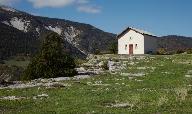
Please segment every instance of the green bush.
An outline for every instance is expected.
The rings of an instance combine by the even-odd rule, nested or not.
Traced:
[[[28,80],[40,78],[46,78],[65,77],[69,77],[73,76],[77,73],[74,68],[76,67],[73,57],[72,59],[68,54],[64,53],[63,47],[63,41],[58,34],[54,33],[51,33],[47,35],[44,40],[40,51],[32,60],[28,67],[25,71],[23,76],[23,80]]]
[[[95,55],[100,55],[101,53],[99,49],[95,49],[94,52]]]
[[[112,42],[109,46],[109,50],[111,54],[117,54],[118,50],[118,46],[116,42]]]
[[[187,50],[187,54],[192,54],[192,48],[188,49]]]
[[[183,49],[177,49],[176,52],[176,54],[180,54],[185,52],[185,50]]]
[[[82,64],[87,62],[87,60],[83,59],[76,58],[75,60],[74,60],[76,65],[77,65],[79,68],[81,64],[82,66]]]
[[[16,81],[20,80],[22,73],[24,70],[22,67],[14,66],[10,66],[3,64],[5,65],[0,64],[0,82],[5,81],[7,82],[12,81]]]
[[[101,65],[102,69],[107,70],[109,70],[108,63],[108,61],[104,61],[102,67]]]
[[[159,48],[157,51],[158,56],[159,55],[163,55],[167,54],[167,50],[164,48]]]

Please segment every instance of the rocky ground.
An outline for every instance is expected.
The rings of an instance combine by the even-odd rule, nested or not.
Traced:
[[[131,56],[113,55],[89,55],[87,58],[87,62],[79,66],[80,67],[75,69],[78,71],[78,75],[77,75],[73,77],[62,77],[46,79],[36,79],[28,82],[16,81],[8,82],[10,81],[5,81],[1,82],[0,87],[0,89],[9,88],[26,88],[42,86],[49,87],[62,86],[60,87],[66,86],[70,86],[59,82],[62,82],[60,81],[73,80],[79,80],[87,78],[108,72],[112,74],[116,74],[119,73],[123,76],[129,76],[130,78],[139,76],[143,76],[146,74],[142,73],[138,73],[134,74],[130,73],[126,73],[120,72],[122,69],[126,69],[127,67],[127,65],[133,65],[138,63],[133,61],[136,60],[142,60],[146,58],[148,56]],[[138,69],[147,69],[147,67],[138,67]]]

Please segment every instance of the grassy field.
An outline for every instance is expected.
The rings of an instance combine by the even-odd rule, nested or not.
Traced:
[[[27,60],[23,61],[17,61],[13,59],[11,60],[6,60],[5,63],[6,65],[11,66],[16,66],[24,68],[28,68],[27,67],[30,61]]]
[[[13,114],[73,114],[128,114],[130,113],[141,114],[192,114],[192,55],[183,54],[183,55],[150,56],[144,57],[144,59],[136,59],[123,61],[119,60],[123,64],[127,64],[127,67],[120,72],[116,74],[111,74],[107,72],[104,74],[87,79],[82,80],[78,81],[67,81],[61,82],[70,85],[66,87],[60,88],[51,88],[39,87],[23,89],[0,89],[0,97],[12,96],[21,97],[17,100],[0,100],[0,113]]]

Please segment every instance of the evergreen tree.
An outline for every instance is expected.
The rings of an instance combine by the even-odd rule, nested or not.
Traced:
[[[115,54],[117,54],[118,50],[118,46],[116,42],[112,42],[109,46],[109,49],[110,53]]]
[[[54,33],[49,33],[45,38],[42,45],[41,49],[39,53],[36,57],[34,57],[32,61],[29,65],[24,74],[23,79],[26,80],[41,78],[47,78],[64,77],[69,77],[73,76],[77,73],[74,68],[76,67],[74,60],[74,59],[64,52],[63,45],[63,41],[58,34]]]

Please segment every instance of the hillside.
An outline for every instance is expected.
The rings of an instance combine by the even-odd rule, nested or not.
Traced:
[[[93,51],[98,48],[101,51],[107,51],[108,47],[110,43],[115,41],[115,35],[110,33],[105,32],[90,25],[76,22],[68,21],[69,20],[50,18],[46,17],[34,16],[30,14],[8,7],[4,6],[0,6],[0,40],[2,41],[0,45],[0,57],[2,58],[7,57],[18,54],[32,54],[38,51],[39,45],[42,39],[40,38],[46,33],[52,31],[58,33],[62,37],[65,42],[65,49],[75,56],[81,57],[85,57],[87,54],[95,52]]]
[[[168,49],[170,52],[171,50],[174,51],[172,50],[185,49],[192,48],[192,38],[190,37],[179,36],[173,35],[168,35],[170,36],[165,36],[158,38],[158,45],[160,49],[161,47],[164,48]]]

